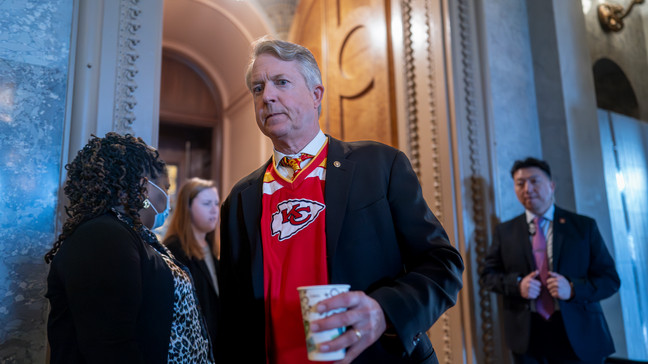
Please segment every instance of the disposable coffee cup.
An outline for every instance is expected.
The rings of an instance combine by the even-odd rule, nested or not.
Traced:
[[[340,293],[349,291],[350,286],[345,284],[334,284],[330,285],[303,286],[297,288],[299,293],[308,355],[308,359],[312,361],[334,361],[343,359],[345,355],[346,349],[342,349],[334,352],[319,352],[319,344],[332,340],[341,335],[345,332],[346,328],[342,327],[321,332],[313,333],[310,330],[310,322],[327,317],[336,313],[345,312],[345,308],[333,310],[323,313],[316,313],[313,307],[323,300],[334,296]]]

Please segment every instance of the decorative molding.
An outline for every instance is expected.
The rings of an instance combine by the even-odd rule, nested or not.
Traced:
[[[403,35],[405,63],[406,100],[408,139],[408,149],[410,153],[410,161],[416,174],[420,179],[420,149],[418,125],[417,95],[416,88],[415,60],[414,55],[412,35],[413,22],[412,17],[412,0],[402,0],[402,15],[404,27]]]
[[[430,157],[432,162],[433,194],[433,212],[439,220],[443,220],[441,181],[441,173],[439,163],[438,123],[436,101],[436,84],[437,80],[435,72],[435,65],[432,34],[432,26],[430,2],[434,0],[425,0],[424,4],[427,45],[427,53],[426,55],[428,76],[427,81],[428,96],[430,139]],[[444,312],[440,319],[442,324],[443,342],[442,358],[439,358],[442,363],[449,364],[453,364],[452,345],[452,330],[449,313]]]
[[[442,362],[446,364],[453,364],[452,348],[451,344],[452,342],[450,317],[447,312],[444,312],[440,318],[442,322],[443,340],[443,357]]]
[[[427,57],[428,79],[427,77],[429,116],[430,114],[429,126],[431,134],[430,143],[432,165],[433,187],[433,212],[439,220],[443,221],[442,210],[441,172],[439,164],[438,123],[436,101],[436,82],[434,53],[432,37],[432,26],[430,2],[434,0],[424,0],[425,20],[427,31]]]
[[[402,9],[402,16],[404,27],[403,39],[404,45],[405,67],[408,146],[412,166],[416,174],[421,178],[421,150],[419,128],[419,118],[418,113],[415,57],[413,46],[413,30],[414,26],[412,0],[405,0],[401,1]],[[424,0],[425,16],[425,25],[427,33],[427,53],[426,58],[428,75],[427,82],[429,102],[431,138],[431,151],[433,163],[433,178],[434,202],[433,211],[440,220],[442,212],[440,174],[438,159],[438,152],[437,125],[435,95],[436,78],[434,76],[434,61],[432,55],[431,26],[429,11],[429,0]],[[441,362],[448,364],[452,364],[451,327],[450,317],[446,311],[438,320],[442,325],[443,339],[443,348]]]
[[[371,14],[365,11],[356,9],[347,19],[357,20],[355,21],[345,22],[339,27],[340,33],[339,42],[330,45],[334,50],[337,55],[335,65],[336,67],[335,72],[343,78],[347,80],[351,79],[345,71],[342,62],[345,53],[351,43],[350,42],[353,35],[363,29],[371,32],[365,21],[362,20],[371,18]],[[342,99],[350,99],[357,98],[368,92],[375,87],[376,81],[376,72],[374,68],[371,73],[362,73],[362,78],[357,76],[353,77],[354,83],[345,83],[345,87],[340,88],[339,94]]]
[[[134,111],[137,101],[134,94],[137,87],[137,83],[135,78],[139,71],[136,66],[139,55],[137,51],[137,46],[140,42],[137,33],[141,26],[139,19],[141,12],[139,5],[140,0],[120,0],[119,26],[118,45],[118,53],[116,69],[115,94],[115,107],[113,121],[113,130],[123,134],[133,130],[132,126],[136,118]]]
[[[459,33],[460,41],[460,53],[462,68],[462,79],[465,105],[466,127],[467,133],[470,176],[469,191],[471,200],[474,229],[473,233],[476,259],[478,273],[482,270],[488,243],[485,206],[485,188],[483,178],[479,177],[482,169],[479,150],[480,142],[478,119],[475,112],[477,103],[476,96],[474,67],[473,42],[471,35],[471,2],[467,0],[458,0]],[[491,298],[489,292],[479,285],[478,295],[479,299],[480,315],[482,322],[481,332],[483,345],[484,363],[490,364],[495,362],[494,352],[492,311]]]

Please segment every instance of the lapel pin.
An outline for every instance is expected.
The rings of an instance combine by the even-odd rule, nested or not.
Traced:
[[[334,161],[333,164],[334,166],[339,168],[341,165],[342,164],[338,161]]]
[[[564,218],[559,218],[559,223],[564,224],[566,221]]]

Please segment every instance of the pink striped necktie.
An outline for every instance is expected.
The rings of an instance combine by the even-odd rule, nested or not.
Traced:
[[[533,251],[537,268],[539,272],[540,279],[542,284],[540,294],[536,302],[536,311],[547,321],[554,311],[554,302],[547,288],[547,279],[549,275],[546,239],[544,235],[544,231],[541,224],[544,219],[541,217],[534,217],[534,223],[536,227],[536,232],[533,236],[532,243]]]

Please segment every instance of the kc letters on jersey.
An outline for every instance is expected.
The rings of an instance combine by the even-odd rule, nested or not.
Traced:
[[[319,202],[306,199],[288,199],[277,204],[277,211],[272,216],[271,228],[272,236],[278,235],[278,240],[282,241],[291,237],[311,224],[325,208],[325,205]]]

